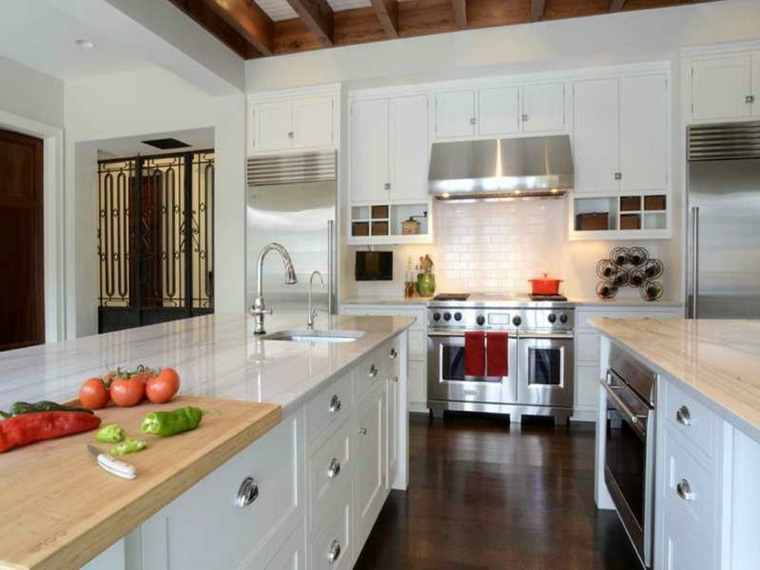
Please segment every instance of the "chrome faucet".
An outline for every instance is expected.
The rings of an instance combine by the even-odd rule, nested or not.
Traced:
[[[262,248],[259,254],[257,262],[257,291],[254,303],[250,310],[251,315],[253,315],[255,320],[254,331],[255,335],[265,334],[264,323],[264,318],[265,314],[272,314],[272,309],[266,307],[263,295],[263,264],[266,254],[272,251],[277,251],[282,257],[286,272],[285,284],[293,284],[297,283],[297,279],[291,258],[285,247],[278,243],[272,242]]]
[[[315,276],[319,277],[321,283],[321,287],[324,288],[325,286],[324,280],[322,275],[319,271],[315,270],[311,274],[309,282],[308,303],[308,314],[306,328],[309,330],[313,330],[314,326],[314,320],[317,316],[317,312],[316,308],[312,308],[312,295],[313,281]]]

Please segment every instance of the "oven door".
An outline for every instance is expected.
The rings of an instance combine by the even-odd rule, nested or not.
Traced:
[[[521,405],[562,407],[572,408],[574,400],[574,385],[573,381],[574,365],[573,346],[574,342],[572,333],[565,334],[555,333],[550,335],[528,334],[519,336],[519,353],[518,400]]]
[[[600,381],[606,392],[608,424],[606,434],[604,462],[605,466],[605,482],[624,526],[645,567],[651,567],[652,542],[654,451],[654,410],[641,400],[613,371],[608,371],[606,380]]]
[[[516,354],[517,342],[511,335],[508,340],[507,354],[508,362],[508,375],[503,377],[481,376],[465,376],[465,337],[463,331],[451,331],[439,332],[429,331],[428,336],[428,399],[438,401],[450,401],[511,404],[516,402],[516,384],[514,380],[516,369]]]

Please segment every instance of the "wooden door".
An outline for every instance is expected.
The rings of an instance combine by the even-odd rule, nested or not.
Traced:
[[[389,199],[389,125],[389,104],[387,99],[357,100],[351,106],[351,200],[355,203],[386,203]]]
[[[254,106],[254,151],[289,150],[292,146],[293,135],[292,116],[292,103],[288,100],[269,103],[259,103]]]
[[[426,94],[392,98],[390,104],[390,139],[389,162],[391,183],[390,196],[393,201],[412,201],[428,203],[428,176],[429,170],[428,111]]]
[[[521,115],[522,129],[524,133],[537,133],[563,131],[565,127],[565,83],[553,83],[549,84],[531,85],[523,87],[522,94],[522,111]]]
[[[43,214],[43,141],[16,133],[0,130],[0,276],[0,351],[44,343]]]
[[[475,135],[477,122],[475,94],[474,90],[459,90],[439,93],[436,96],[435,121],[435,133],[436,139],[461,138],[471,138]]]
[[[497,88],[480,89],[478,94],[479,108],[479,115],[478,134],[483,137],[508,135],[519,133],[520,124],[519,119],[519,87],[501,87]]]
[[[295,100],[292,105],[292,113],[293,149],[300,149],[324,147],[334,147],[333,118],[333,96],[322,96]]]
[[[719,120],[748,117],[751,111],[751,105],[747,103],[747,97],[750,93],[751,85],[751,56],[747,54],[695,61],[692,65],[691,72],[691,115],[693,123],[708,120]]]

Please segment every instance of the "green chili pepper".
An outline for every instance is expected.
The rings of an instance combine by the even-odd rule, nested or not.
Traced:
[[[12,404],[9,413],[0,411],[0,416],[7,418],[29,413],[57,411],[74,411],[92,414],[94,413],[91,409],[79,406],[69,406],[50,401],[41,401],[33,403],[19,401]]]
[[[111,448],[110,453],[113,456],[128,454],[138,452],[144,449],[149,445],[145,440],[139,440],[128,436],[123,442],[116,445]]]
[[[157,434],[163,436],[168,436],[196,429],[200,423],[205,412],[197,407],[182,407],[169,412],[161,411],[148,413],[142,423],[140,428],[143,433]]]
[[[123,427],[117,424],[111,424],[103,427],[96,433],[95,438],[99,441],[107,443],[118,443],[123,441],[126,437],[126,432]]]

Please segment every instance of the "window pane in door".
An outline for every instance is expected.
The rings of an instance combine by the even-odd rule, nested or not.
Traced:
[[[529,384],[536,385],[553,385],[557,386],[561,385],[562,374],[561,371],[561,350],[557,348],[550,349],[534,348],[529,348]]]

